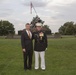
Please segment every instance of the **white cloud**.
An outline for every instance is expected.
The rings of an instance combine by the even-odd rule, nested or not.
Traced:
[[[32,18],[36,16],[35,12],[34,11],[33,9],[32,14],[30,14],[30,2],[32,2],[35,7],[36,10],[40,18],[44,21],[45,21],[45,24],[49,25],[52,30],[52,32],[54,32],[58,31],[59,27],[65,23],[65,22],[70,21],[75,21],[76,23],[76,16],[75,18],[76,14],[76,7],[75,9],[76,5],[76,1],[74,0],[39,0],[41,1],[37,0],[0,0],[0,21],[1,19],[6,20],[8,20],[12,23],[14,24],[16,30],[16,34],[18,30],[24,29],[25,25],[25,23],[30,22],[31,22]]]
[[[0,0],[0,4],[7,4],[11,2],[10,0]]]
[[[51,6],[63,6],[74,3],[76,1],[74,0],[51,0],[53,1],[49,1],[48,5]]]

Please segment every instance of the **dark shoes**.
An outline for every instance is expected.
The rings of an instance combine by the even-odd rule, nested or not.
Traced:
[[[32,70],[32,68],[24,68],[25,72],[27,70]]]
[[[28,68],[28,70],[31,70],[33,68]]]
[[[25,69],[24,67],[25,72],[27,69],[28,68]]]

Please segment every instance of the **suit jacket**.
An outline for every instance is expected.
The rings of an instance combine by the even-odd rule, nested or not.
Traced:
[[[28,51],[29,50],[33,50],[33,47],[32,38],[30,39],[26,31],[27,30],[23,30],[21,37],[21,41],[22,49],[26,49]]]

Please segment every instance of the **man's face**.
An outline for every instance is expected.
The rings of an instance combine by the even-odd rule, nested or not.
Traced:
[[[29,30],[30,30],[30,25],[26,25],[26,29]]]
[[[36,28],[39,32],[42,28],[41,26],[37,26]]]

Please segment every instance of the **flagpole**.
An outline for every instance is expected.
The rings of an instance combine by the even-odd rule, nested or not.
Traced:
[[[33,7],[33,8],[37,16],[37,13],[34,6]]]
[[[32,15],[32,1],[30,4],[30,12]]]
[[[30,5],[31,5],[31,15],[32,13],[32,8],[33,8],[37,16],[37,13],[34,6],[33,7],[32,1]]]

